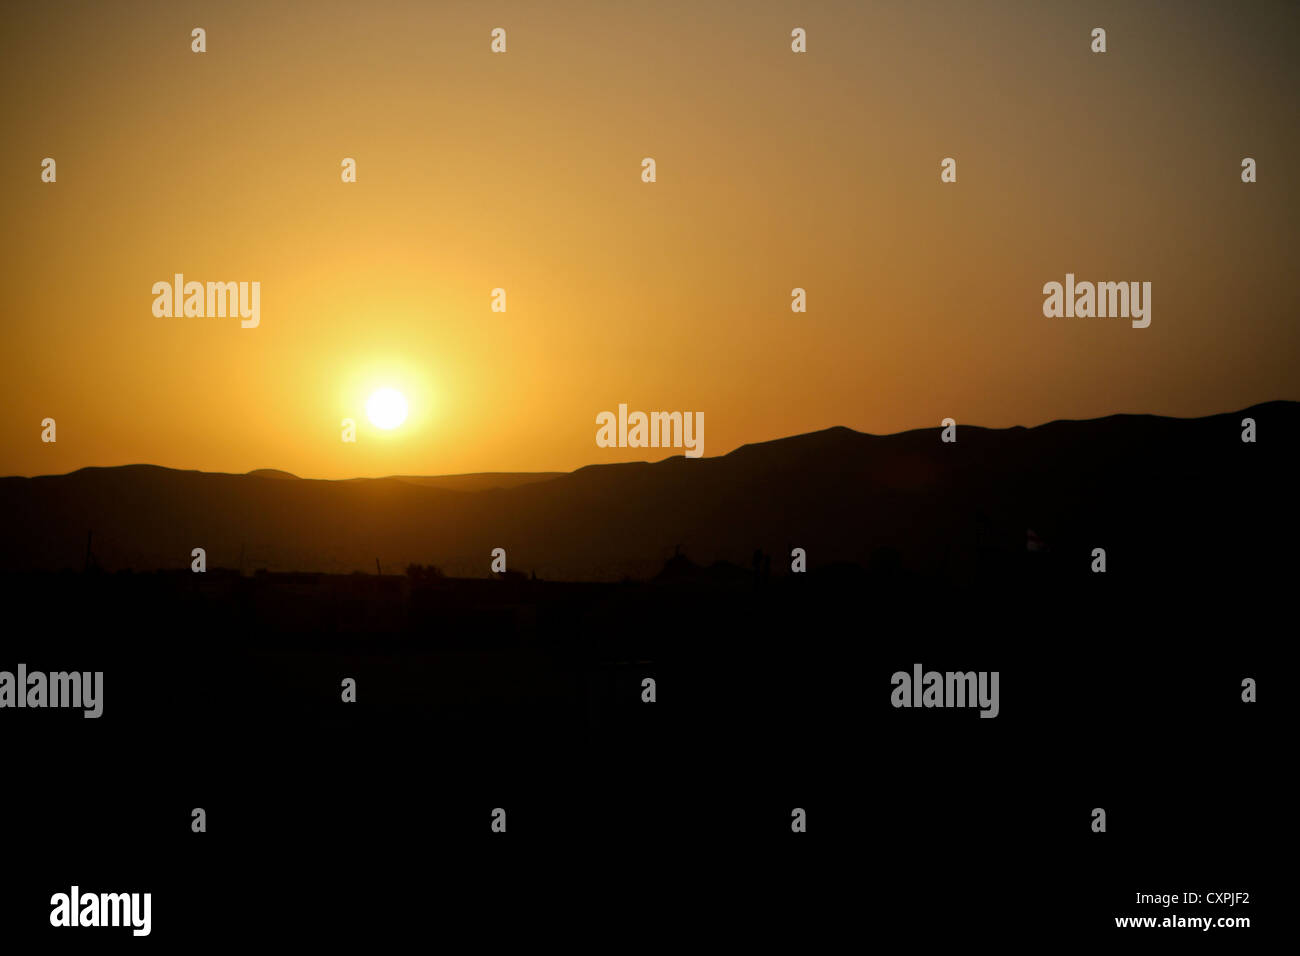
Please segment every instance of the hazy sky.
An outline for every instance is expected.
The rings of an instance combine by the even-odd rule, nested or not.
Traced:
[[[226,472],[273,466],[311,477],[571,469],[588,463],[665,458],[669,450],[597,448],[595,415],[618,407],[705,412],[705,454],[837,424],[880,434],[956,421],[997,427],[1131,411],[1192,417],[1300,395],[1300,289],[1296,269],[1300,142],[1300,3],[664,2],[165,2],[6,4],[0,59],[1,220],[0,474],[45,474],[134,461]],[[1044,318],[1042,286],[1070,272],[1080,280],[1152,282],[1152,322]],[[260,281],[260,327],[242,330],[238,318],[155,318],[151,286],[180,272],[193,281]],[[385,385],[406,393],[412,413],[403,427],[384,434],[365,422],[365,397]],[[508,53],[490,53],[491,28],[507,29]],[[957,183],[940,183],[941,158],[957,159]],[[808,53],[790,52],[792,28],[807,29]],[[1095,26],[1107,29],[1108,53],[1089,52]],[[808,313],[791,313],[792,288],[807,289]],[[1258,160],[1258,183],[1240,182],[1245,156]],[[357,159],[357,183],[339,181],[344,156]],[[190,52],[192,28],[207,29],[207,53]],[[39,440],[44,417],[57,419],[57,444]],[[656,159],[658,182],[641,182],[641,158]],[[358,421],[357,443],[340,441],[343,417]],[[507,313],[489,311],[495,287],[507,289]],[[45,156],[57,160],[57,183],[40,182]]]

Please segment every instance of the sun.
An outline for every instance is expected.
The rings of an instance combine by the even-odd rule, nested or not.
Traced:
[[[373,393],[367,401],[366,410],[369,421],[378,428],[390,430],[400,426],[406,419],[408,412],[407,401],[401,393],[391,388],[383,388]]]

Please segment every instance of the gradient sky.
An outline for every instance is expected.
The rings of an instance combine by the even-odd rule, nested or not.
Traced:
[[[45,474],[134,462],[226,472],[273,466],[311,477],[571,469],[590,463],[664,458],[662,449],[598,449],[595,416],[608,408],[705,412],[705,454],[837,424],[880,434],[956,421],[998,427],[1127,412],[1195,416],[1300,396],[1300,296],[1296,266],[1300,141],[1300,5],[1294,3],[568,2],[168,2],[7,4],[0,51],[1,220],[0,474]],[[1044,319],[1042,286],[1070,271],[1081,280],[1152,281],[1152,326],[1141,331],[1118,319]],[[261,281],[261,327],[244,331],[236,319],[154,318],[152,284],[179,272],[196,281]],[[412,409],[406,426],[385,435],[365,423],[364,399],[381,385],[405,391]],[[509,53],[489,53],[490,29],[508,30]],[[1109,53],[1089,52],[1092,27],[1107,28]],[[958,183],[939,183],[942,157],[957,158]],[[1240,183],[1242,157],[1259,161],[1259,183]],[[808,30],[808,54],[790,53],[792,27]],[[358,183],[340,183],[342,157],[357,158]],[[340,442],[341,418],[359,421],[358,443]],[[790,312],[790,289],[808,290],[808,313]],[[491,289],[507,288],[508,313],[489,311]],[[658,160],[658,183],[640,182],[642,157]],[[207,29],[208,53],[190,52],[192,27]],[[58,160],[58,183],[39,181],[44,156]],[[58,420],[58,444],[39,441],[44,417]]]

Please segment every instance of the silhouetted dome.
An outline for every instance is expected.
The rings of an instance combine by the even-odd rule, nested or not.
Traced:
[[[701,568],[683,554],[677,553],[667,560],[663,568],[653,580],[669,580],[695,576],[699,574]]]

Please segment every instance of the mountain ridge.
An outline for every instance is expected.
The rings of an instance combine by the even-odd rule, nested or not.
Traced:
[[[413,481],[409,475],[370,479],[282,479],[141,465],[84,468],[64,475],[0,478],[0,506],[10,519],[0,545],[0,570],[81,569],[89,531],[95,560],[105,570],[187,569],[195,546],[205,548],[208,566],[339,573],[433,563],[452,575],[488,577],[492,550],[506,548],[509,568],[565,580],[650,579],[679,548],[701,567],[721,560],[748,568],[756,548],[787,569],[792,547],[806,548],[810,567],[840,561],[868,566],[888,552],[908,570],[970,577],[988,562],[980,555],[1024,553],[1026,529],[1032,529],[1057,553],[1072,553],[1103,540],[1127,555],[1121,567],[1191,559],[1206,547],[1270,550],[1263,527],[1241,529],[1241,509],[1274,486],[1285,501],[1283,483],[1293,472],[1292,438],[1300,431],[1300,402],[1277,401],[1197,419],[1127,414],[994,430],[957,423],[957,443],[942,443],[939,427],[875,436],[841,426],[746,445],[712,458],[592,464],[568,473],[481,473]],[[1241,417],[1257,418],[1259,441],[1241,442]],[[508,487],[480,483],[484,475],[527,479]]]
[[[14,475],[0,476],[0,480],[11,478],[40,478],[65,477],[83,472],[119,469],[155,469],[172,472],[239,477],[287,478],[302,481],[346,482],[391,480],[420,481],[455,479],[529,479],[540,480],[572,474],[589,469],[626,465],[653,465],[685,457],[681,455],[670,455],[660,459],[625,462],[592,462],[568,472],[560,471],[525,472],[515,471],[489,471],[431,475],[408,475],[358,476],[336,479],[303,477],[277,468],[260,468],[243,472],[207,471],[172,467],[143,462],[104,466],[96,465],[86,466],[64,473],[27,476]],[[1175,422],[1191,422],[1249,414],[1264,409],[1290,406],[1300,409],[1300,401],[1277,399],[1255,404],[1238,410],[1197,417],[1185,417],[1126,412],[1084,419],[1053,419],[1033,426],[1017,425],[998,427],[956,423],[962,431],[997,432],[1007,433],[1028,432],[1069,424],[1076,425],[1123,420],[1157,420]],[[748,449],[836,434],[878,439],[887,439],[920,434],[930,434],[941,430],[941,426],[924,427],[888,433],[863,432],[843,425],[834,425],[808,432],[745,443],[713,459],[725,458]]]

